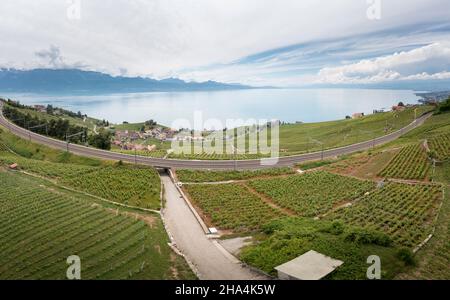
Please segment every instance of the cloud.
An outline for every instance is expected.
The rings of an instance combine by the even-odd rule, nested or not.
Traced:
[[[376,83],[397,80],[427,80],[448,79],[450,67],[450,44],[446,42],[438,42],[422,47],[372,59],[365,59],[358,62],[336,67],[329,67],[321,69],[318,73],[317,83],[346,84],[353,84]],[[429,74],[430,71],[434,73]]]
[[[59,48],[53,45],[47,50],[43,50],[37,51],[36,50],[35,55],[40,58],[46,60],[48,66],[55,68],[60,68],[64,66],[64,60],[61,54],[61,52]]]
[[[382,1],[382,13],[380,21],[372,21],[367,18],[367,0],[264,0],[118,0],[105,2],[101,0],[81,0],[81,19],[67,18],[71,1],[49,0],[1,0],[0,5],[0,67],[10,67],[28,69],[39,67],[77,67],[108,73],[112,75],[145,76],[157,78],[174,77],[197,81],[214,80],[261,85],[283,85],[296,86],[313,82],[321,69],[350,65],[360,61],[412,50],[442,40],[449,39],[448,13],[450,6],[449,0],[410,0],[406,5],[404,0]],[[395,77],[391,72],[397,72],[403,77],[426,72],[429,76],[443,71],[436,66],[432,69],[419,69],[406,72],[400,68],[363,75],[347,74],[341,78],[353,80],[358,77]],[[329,73],[329,80],[338,76]]]

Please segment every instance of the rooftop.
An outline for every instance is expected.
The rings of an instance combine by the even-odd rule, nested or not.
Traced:
[[[304,280],[318,280],[324,277],[335,270],[338,267],[344,263],[339,260],[334,259],[324,255],[313,250],[310,250],[304,254],[294,259],[279,266],[275,267],[277,271],[285,274],[293,278]]]

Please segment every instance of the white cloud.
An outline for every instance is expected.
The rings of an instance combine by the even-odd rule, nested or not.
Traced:
[[[315,83],[329,83],[334,84],[353,83],[375,83],[396,80],[424,80],[447,79],[450,67],[450,44],[446,42],[433,43],[433,44],[411,50],[372,59],[365,59],[358,62],[337,67],[328,67],[320,70]],[[439,70],[431,75],[424,71],[430,69]],[[413,73],[418,70],[423,70],[419,73]]]
[[[330,54],[330,61],[316,61],[312,55],[320,56],[322,52],[329,49],[309,49],[310,54],[300,51],[287,52],[256,64],[232,64],[241,58],[265,51],[294,44],[305,44],[332,39],[345,41],[349,37],[405,27],[417,27],[417,24],[448,22],[449,0],[441,0],[383,0],[381,21],[369,21],[365,13],[368,7],[366,0],[264,0],[116,0],[112,1],[92,0],[81,0],[81,20],[72,20],[67,17],[68,2],[63,0],[0,0],[0,67],[11,67],[22,68],[80,66],[87,69],[101,71],[116,75],[141,75],[159,78],[172,76],[193,80],[218,80],[228,82],[240,82],[261,85],[294,85],[316,81],[316,71],[304,75],[302,71],[312,67],[335,66],[355,55],[362,55],[374,50],[395,48],[388,40],[370,44],[371,50],[361,43],[356,49],[347,49],[345,57]],[[430,43],[435,36],[446,34],[437,31],[427,37],[423,37],[423,33],[414,33],[414,37],[422,34],[421,39],[398,38],[394,46],[410,46],[418,40]],[[375,69],[367,76],[374,77],[393,76],[388,68],[379,72]],[[328,79],[353,77],[346,72],[340,75],[329,69]],[[366,72],[375,65],[370,63],[357,67]],[[436,74],[424,69],[415,73]],[[308,64],[307,60],[301,61],[302,56],[315,63]],[[400,74],[404,77],[404,70],[395,70]]]

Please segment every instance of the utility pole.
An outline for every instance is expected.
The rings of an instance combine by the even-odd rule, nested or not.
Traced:
[[[376,144],[375,146],[376,142],[375,144],[376,136],[374,133],[373,142],[373,148],[375,148]]]
[[[315,143],[321,145],[321,160],[325,159],[324,158],[324,143],[318,140],[314,139],[313,140],[310,136],[309,138],[310,140]]]
[[[45,126],[46,128],[46,133],[48,136],[48,130],[47,123],[44,123],[39,125],[33,126],[28,128],[29,132],[29,138],[31,142],[31,130],[36,128],[40,128]]]
[[[325,159],[324,158],[324,146],[322,142],[321,147],[321,160]]]
[[[82,131],[71,135],[67,135],[67,132],[66,135],[66,139],[67,145],[66,143],[67,151],[68,153],[69,151],[69,146],[70,140],[68,140],[72,137],[82,135],[83,138],[84,134],[84,131]]]
[[[237,168],[237,148],[233,145],[231,145],[233,150],[234,158],[234,169],[236,172]]]

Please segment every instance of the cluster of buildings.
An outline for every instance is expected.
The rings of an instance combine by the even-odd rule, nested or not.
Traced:
[[[177,131],[167,128],[160,127],[156,127],[145,131],[123,130],[116,130],[115,132],[113,144],[120,147],[124,150],[152,151],[156,150],[156,145],[144,145],[138,142],[151,138],[156,139],[160,141],[172,141]]]
[[[407,107],[410,107],[415,106],[409,104],[405,106],[406,105],[399,104],[401,105],[396,105],[392,106],[391,111],[394,112],[400,112],[404,111]],[[358,119],[363,117],[366,115],[363,113],[353,113],[351,118],[354,119]],[[373,114],[382,113],[386,112],[385,111],[385,109],[375,109],[374,111],[373,109]]]
[[[47,107],[43,105],[34,105],[33,108],[38,112],[43,113],[47,113]],[[63,113],[59,108],[58,110],[57,108],[53,110],[53,115],[63,115]]]

